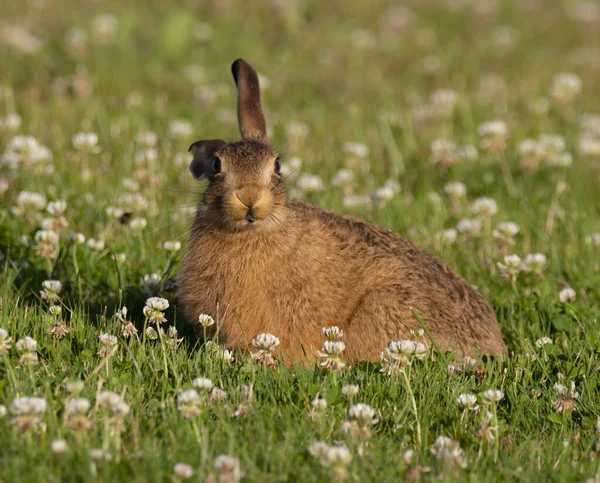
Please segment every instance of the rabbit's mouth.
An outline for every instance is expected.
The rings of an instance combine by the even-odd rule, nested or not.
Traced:
[[[243,193],[234,192],[223,198],[223,209],[227,223],[233,231],[253,230],[268,224],[268,221],[272,213],[273,205],[273,199],[269,190],[261,190],[251,199]]]

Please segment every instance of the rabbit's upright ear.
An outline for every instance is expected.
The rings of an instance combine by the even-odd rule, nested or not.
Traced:
[[[237,59],[232,65],[232,73],[238,89],[238,100],[237,107],[240,132],[244,140],[256,140],[267,144],[266,124],[261,105],[259,80],[256,71],[247,63],[241,59]]]
[[[215,157],[215,153],[224,145],[226,144],[225,141],[218,139],[214,139],[210,140],[203,140],[193,143],[189,148],[189,152],[193,153],[194,157],[189,167],[193,177],[197,180],[203,180],[208,178],[213,173],[212,166]]]

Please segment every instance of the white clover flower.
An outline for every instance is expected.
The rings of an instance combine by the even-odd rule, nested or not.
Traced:
[[[329,450],[329,445],[322,441],[315,441],[309,446],[308,450],[311,455],[318,458],[324,458]]]
[[[105,357],[111,353],[113,348],[117,345],[118,341],[117,337],[106,333],[99,334],[99,340],[102,345],[102,347],[98,350],[97,354],[101,357]]]
[[[523,262],[523,266],[526,271],[535,273],[536,274],[540,274],[543,270],[547,263],[547,258],[544,254],[538,253],[528,254],[525,258]]]
[[[351,406],[348,411],[348,419],[352,421],[356,421],[359,426],[363,426],[374,425],[379,421],[376,418],[376,413],[375,409],[366,404],[360,403]]]
[[[109,347],[113,346],[117,344],[118,340],[116,336],[105,333],[103,333],[99,335],[99,339],[102,344]]]
[[[119,207],[113,206],[108,206],[105,211],[107,216],[112,219],[117,220],[123,216],[125,212],[125,210]]]
[[[205,314],[200,314],[198,318],[199,323],[202,327],[206,328],[212,326],[215,322],[213,318],[209,315]]]
[[[383,367],[380,371],[388,375],[395,374],[403,370],[407,366],[411,364],[413,358],[419,360],[423,360],[427,355],[427,347],[423,344],[419,342],[410,340],[402,340],[398,341],[391,341],[388,345],[385,351],[381,353],[380,357],[383,363]]]
[[[160,285],[162,278],[160,274],[156,273],[152,273],[144,276],[140,281],[140,286],[146,289],[151,291],[156,289]]]
[[[573,161],[572,154],[568,152],[563,152],[552,158],[548,160],[548,165],[561,168],[567,168],[571,166]]]
[[[143,310],[144,316],[148,318],[151,323],[161,324],[167,321],[165,317],[163,312],[169,307],[169,303],[166,299],[158,297],[152,297],[146,300],[146,304]]]
[[[420,360],[424,359],[427,355],[427,349],[425,345],[419,342],[408,340],[401,340],[399,341],[393,341],[388,344],[388,355],[395,359],[400,359],[406,356],[410,356]]]
[[[368,147],[364,144],[356,142],[346,142],[343,146],[343,152],[348,156],[356,157],[357,158],[364,159],[368,156],[369,152]]]
[[[576,292],[571,287],[567,287],[563,289],[562,289],[559,294],[559,300],[563,303],[574,301],[576,298]]]
[[[190,138],[193,132],[192,124],[186,121],[176,120],[170,123],[169,128],[169,132],[171,136],[175,139],[180,140],[184,140]]]
[[[111,391],[102,391],[97,398],[97,404],[101,407],[108,409],[112,411],[119,408],[119,406],[124,402],[121,396],[115,392]]]
[[[140,217],[136,217],[131,220],[129,224],[132,230],[137,231],[143,231],[147,226],[147,220],[144,218]]]
[[[344,385],[341,390],[343,395],[350,398],[351,397],[355,396],[359,391],[359,386],[357,385]]]
[[[332,185],[339,187],[347,187],[351,185],[354,178],[354,174],[352,170],[345,168],[338,170],[332,179]]]
[[[155,340],[158,339],[158,333],[154,327],[146,327],[146,330],[144,331],[144,335],[147,339],[151,340]]]
[[[584,135],[578,141],[578,151],[581,156],[588,157],[600,157],[600,139],[599,139]]]
[[[28,159],[40,146],[38,142],[34,137],[30,136],[15,136],[7,143],[7,152],[12,153],[18,156],[21,160]]]
[[[473,162],[477,161],[478,157],[479,157],[479,153],[476,147],[472,145],[466,145],[457,148],[455,152],[455,156],[457,161]]]
[[[198,377],[200,378],[196,378],[192,381],[192,385],[197,388],[201,390],[211,390],[213,387],[213,383],[210,378],[202,377]]]
[[[252,340],[252,345],[255,350],[260,351],[273,352],[278,345],[280,344],[280,340],[275,336],[271,334],[267,333],[262,333],[264,334],[259,334],[256,338]]]
[[[107,454],[101,449],[95,448],[96,449],[91,449],[89,452],[89,456],[91,460],[95,461],[99,461],[106,458]]]
[[[136,151],[134,155],[134,160],[137,166],[143,166],[154,165],[158,158],[158,150],[155,148],[143,148],[145,149],[140,149]]]
[[[175,464],[173,468],[173,473],[177,478],[184,479],[191,478],[194,473],[192,466],[181,462]]]
[[[293,152],[298,151],[303,144],[309,132],[309,128],[306,124],[299,122],[290,122],[286,127],[286,138],[290,151]]]
[[[384,186],[376,189],[372,196],[373,200],[376,202],[378,202],[381,207],[383,206],[388,202],[396,195],[396,191],[392,187],[388,186]]]
[[[495,403],[501,400],[504,396],[504,392],[500,390],[495,390],[489,389],[491,390],[486,390],[483,395],[483,401],[487,404]]]
[[[302,164],[302,160],[297,157],[292,157],[287,161],[281,164],[280,174],[282,178],[287,179],[293,179],[298,172]]]
[[[163,245],[163,248],[167,251],[173,254],[177,253],[181,248],[181,242],[174,240],[176,241],[165,241]]]
[[[198,416],[201,411],[200,406],[202,402],[202,399],[198,393],[198,392],[192,389],[188,389],[180,392],[177,396],[177,406],[178,410],[182,413],[183,417],[187,419]]]
[[[457,399],[458,406],[469,409],[474,407],[475,406],[477,401],[477,397],[475,395],[471,394],[460,394]]]
[[[114,39],[119,25],[118,19],[114,15],[108,14],[102,14],[94,17],[91,26],[94,38],[99,44],[103,45],[111,43]]]
[[[31,215],[43,209],[46,204],[46,200],[43,195],[38,193],[25,191],[21,191],[17,196],[15,207],[12,208],[12,212],[16,215]]]
[[[567,390],[565,386],[561,383],[555,383],[553,386],[554,392],[555,390],[558,394],[562,395],[566,394]]]
[[[163,311],[167,310],[169,307],[169,301],[166,299],[158,297],[151,297],[146,300],[146,306],[154,310]]]
[[[67,207],[67,204],[65,200],[56,200],[48,203],[46,208],[49,214],[50,213],[52,216],[57,217],[63,215]]]
[[[581,130],[586,133],[592,135],[600,135],[600,114],[587,113],[582,115],[580,119],[581,125]]]
[[[558,102],[562,104],[568,104],[582,91],[582,82],[579,76],[573,73],[559,73],[554,76],[550,89],[550,96]]]
[[[520,142],[517,148],[519,153],[522,158],[537,158],[541,156],[543,148],[537,140],[533,139],[525,139]]]
[[[332,446],[334,447],[329,447],[325,456],[324,463],[326,466],[337,467],[344,467],[348,466],[351,462],[352,458],[350,451],[344,446]]]
[[[297,187],[302,191],[306,193],[319,192],[323,191],[325,187],[323,182],[321,178],[315,175],[307,174],[303,174],[297,181]]]
[[[457,224],[457,228],[458,232],[467,236],[474,237],[478,237],[481,233],[482,225],[480,219],[473,219],[466,218],[459,220]]]
[[[437,242],[446,245],[451,245],[455,243],[458,237],[458,233],[456,229],[446,229],[435,234],[435,238]]]
[[[95,251],[100,251],[104,250],[105,246],[105,242],[102,240],[93,238],[89,238],[86,243],[86,246]]]
[[[234,357],[233,352],[227,349],[223,349],[217,352],[217,356],[222,360],[226,362],[232,362],[234,361]]]
[[[60,306],[56,305],[53,305],[49,307],[49,313],[54,316],[60,316],[62,312],[62,310]]]
[[[566,145],[565,141],[563,137],[556,134],[547,133],[540,135],[538,142],[538,148],[540,152],[540,155],[549,160],[553,158],[561,153],[565,150]]]
[[[12,346],[11,344],[12,340],[12,339],[13,338],[9,337],[9,333],[4,328],[0,328],[0,356],[8,354],[9,351]]]
[[[92,132],[82,132],[75,134],[72,138],[72,142],[75,149],[82,151],[91,153],[95,153],[99,151],[98,144],[99,139],[97,134]]]
[[[340,341],[327,340],[323,344],[322,350],[317,352],[318,357],[321,358],[321,366],[331,370],[341,370],[345,365],[341,358],[341,353],[345,350],[345,346],[344,342]]]
[[[324,398],[316,397],[312,400],[311,405],[312,407],[317,410],[322,410],[326,409],[328,405],[326,400]]]
[[[56,455],[61,455],[65,453],[67,451],[68,447],[67,441],[63,439],[57,439],[59,440],[55,440],[50,443],[50,448],[52,452]]]
[[[34,237],[36,253],[41,257],[51,259],[55,258],[58,254],[59,240],[60,242],[59,236],[54,230],[38,230]]]
[[[515,223],[511,222],[500,222],[492,233],[494,237],[504,240],[508,240],[514,238],[518,234],[520,230],[519,226]]]
[[[264,365],[275,366],[276,362],[273,356],[273,352],[280,343],[280,341],[275,335],[264,333],[259,335],[254,339],[252,341],[252,345],[255,351],[251,355],[252,359]]]
[[[336,326],[332,326],[330,327],[326,327],[322,328],[322,335],[326,337],[329,340],[333,340],[344,337],[344,333],[343,330]]]
[[[484,217],[490,217],[497,213],[498,209],[496,201],[491,198],[482,197],[475,200],[472,205],[471,209],[474,214],[480,215]]]
[[[432,141],[430,148],[431,152],[430,161],[433,164],[439,164],[444,167],[449,167],[454,164],[456,157],[456,143],[451,140],[443,138],[439,138]]]
[[[0,130],[11,132],[17,132],[21,126],[22,120],[21,122],[21,118],[18,114],[12,113],[0,119]]]
[[[466,467],[466,462],[462,456],[462,449],[461,449],[458,441],[444,436],[439,436],[436,440],[430,451],[436,458],[458,466],[463,468]]]
[[[485,122],[478,127],[478,133],[482,139],[480,144],[483,149],[489,150],[494,152],[503,150],[506,146],[506,142],[508,135],[508,128],[505,122],[500,120],[495,120],[493,121]]]
[[[431,104],[435,107],[437,111],[445,117],[447,117],[451,115],[459,99],[458,95],[455,90],[449,89],[435,89],[430,96],[430,100]]]
[[[43,290],[40,293],[41,298],[47,302],[50,303],[58,301],[61,297],[59,295],[62,289],[62,285],[60,281],[54,280],[47,280],[42,283]]]
[[[45,399],[37,397],[18,397],[13,400],[10,407],[10,411],[12,415],[11,422],[16,428],[23,430],[34,429],[43,423],[43,415],[47,409],[47,403]]]
[[[346,208],[354,208],[362,206],[370,206],[372,199],[367,195],[351,195],[349,194],[344,196],[343,201],[343,206]]]
[[[66,417],[74,415],[82,415],[86,414],[89,410],[91,406],[90,401],[85,398],[71,398],[65,405],[65,415]]]
[[[76,245],[82,245],[86,242],[86,238],[84,234],[80,233],[75,233],[73,234],[68,236],[67,239]]]
[[[593,233],[593,234],[586,236],[584,240],[586,244],[591,245],[598,247],[600,247],[600,233]]]
[[[463,182],[450,182],[445,185],[443,189],[446,194],[451,198],[456,198],[454,199],[462,198],[466,195],[467,189]]]
[[[521,259],[518,255],[514,254],[504,256],[503,262],[497,262],[497,265],[500,270],[501,274],[505,279],[513,281],[516,280],[517,276],[522,270],[522,264]]]
[[[155,147],[158,138],[156,132],[147,131],[143,131],[136,134],[135,140],[137,144],[143,147]]]
[[[571,380],[569,389],[563,384],[559,382],[554,384],[553,389],[558,393],[559,397],[552,403],[554,408],[555,408],[556,412],[560,413],[565,411],[576,407],[576,402],[575,400],[579,398],[580,394],[575,389],[575,383]]]
[[[85,386],[85,385],[83,381],[79,380],[75,380],[67,382],[66,387],[67,391],[72,394],[78,394],[84,390]]]
[[[458,372],[471,372],[475,367],[477,363],[477,359],[474,358],[469,356],[464,356],[458,363],[454,369]]]
[[[238,459],[232,456],[226,455],[219,455],[214,462],[214,469],[218,472],[219,476],[217,481],[228,482],[234,483],[240,480],[241,476],[240,464]]]
[[[34,352],[37,350],[38,345],[36,340],[29,336],[27,336],[16,343],[16,347],[18,351],[23,353]]]

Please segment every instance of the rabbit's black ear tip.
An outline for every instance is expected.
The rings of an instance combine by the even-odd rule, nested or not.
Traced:
[[[237,83],[239,71],[245,63],[244,59],[239,58],[238,59],[234,61],[231,67],[231,70],[234,78],[236,82]]]

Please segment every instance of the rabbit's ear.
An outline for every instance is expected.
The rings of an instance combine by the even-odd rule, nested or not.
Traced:
[[[222,146],[226,144],[225,141],[218,139],[213,139],[211,140],[201,140],[194,143],[189,147],[189,152],[193,153],[194,157],[189,167],[190,171],[195,179],[200,181],[208,178],[213,172],[211,165],[214,161],[215,156],[214,155]]]
[[[237,107],[240,132],[244,140],[254,139],[267,144],[266,124],[261,105],[259,80],[256,71],[247,63],[241,59],[237,59],[232,65],[232,73],[238,89],[238,100]]]

